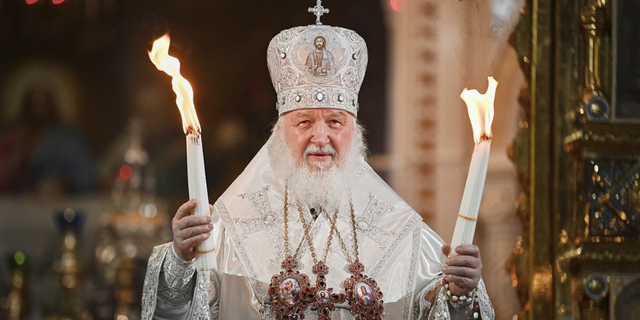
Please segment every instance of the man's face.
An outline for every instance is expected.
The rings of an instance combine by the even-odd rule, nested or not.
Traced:
[[[325,45],[324,39],[319,37],[317,38],[316,38],[314,42],[317,49],[322,49]]]
[[[285,141],[297,164],[303,164],[313,171],[330,168],[338,163],[342,163],[347,156],[355,130],[355,122],[352,115],[348,112],[336,109],[302,109],[289,112],[283,115],[284,135]]]

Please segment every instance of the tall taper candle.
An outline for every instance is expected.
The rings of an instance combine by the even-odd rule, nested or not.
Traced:
[[[451,243],[451,251],[450,255],[455,255],[455,248],[462,244],[471,244],[473,240],[482,196],[485,182],[490,152],[491,140],[487,139],[475,145],[459,211]]]
[[[154,42],[152,49],[149,53],[150,59],[158,69],[172,76],[172,87],[176,94],[176,103],[180,111],[182,118],[183,129],[186,135],[188,178],[188,183],[190,199],[197,198],[198,202],[193,214],[198,215],[210,215],[212,222],[216,226],[219,218],[216,214],[209,211],[209,202],[206,182],[201,134],[201,128],[195,110],[193,99],[193,90],[189,82],[180,75],[180,63],[178,59],[168,54],[170,37],[166,34]],[[196,251],[196,266],[198,270],[207,270],[215,268],[215,257],[216,243],[219,233],[219,229],[214,227],[209,238],[199,245]]]
[[[491,142],[492,138],[491,127],[494,113],[493,108],[495,94],[498,83],[491,77],[488,78],[489,85],[486,94],[481,94],[476,90],[463,90],[460,96],[466,103],[470,120],[472,125],[474,136],[475,145],[459,211],[451,243],[450,255],[456,255],[455,248],[460,245],[472,243],[475,232],[477,219],[484,188],[490,153]]]
[[[190,199],[197,199],[198,203],[193,214],[198,215],[206,215],[211,216],[212,220],[218,216],[210,214],[209,207],[209,201],[206,180],[202,142],[200,134],[191,130],[186,136],[187,156],[188,186]],[[215,264],[214,255],[207,254],[216,250],[216,246],[217,230],[214,229],[211,233],[210,237],[201,243],[196,250],[196,268],[199,270],[210,270]]]

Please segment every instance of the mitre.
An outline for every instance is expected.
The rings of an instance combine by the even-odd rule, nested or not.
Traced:
[[[280,115],[293,110],[312,108],[328,108],[345,110],[356,116],[359,108],[358,95],[365,73],[368,60],[367,48],[364,39],[355,32],[349,29],[321,24],[317,15],[316,25],[301,26],[283,30],[270,41],[267,52],[267,61],[271,79],[277,95],[276,109]]]

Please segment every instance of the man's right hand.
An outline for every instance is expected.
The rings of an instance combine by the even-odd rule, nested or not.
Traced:
[[[180,258],[189,261],[195,258],[195,252],[199,244],[208,238],[213,227],[210,216],[205,216],[193,215],[192,213],[197,205],[197,199],[192,199],[180,206],[172,220],[173,242],[173,246],[176,253]],[[209,204],[209,210],[213,213],[213,206]]]

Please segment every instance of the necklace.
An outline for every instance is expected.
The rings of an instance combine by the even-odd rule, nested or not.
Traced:
[[[316,288],[310,288],[315,294],[315,302],[311,305],[314,310],[317,302],[319,320],[330,320],[330,312],[335,310],[334,303],[341,303],[347,300],[351,308],[351,312],[356,320],[379,320],[384,310],[382,297],[383,295],[374,279],[362,274],[364,270],[364,265],[359,261],[356,225],[353,204],[350,204],[350,214],[352,230],[352,238],[354,246],[354,261],[351,257],[343,239],[336,225],[338,210],[337,208],[332,218],[324,209],[323,211],[332,226],[328,237],[326,250],[323,260],[316,262],[315,253],[311,250],[314,261],[313,272],[317,274]],[[327,258],[334,232],[338,238],[341,247],[349,262],[349,270],[353,275],[343,283],[345,288],[346,294],[340,293],[332,293],[332,288],[326,289],[326,281],[324,275],[328,274],[328,267],[324,262]],[[302,209],[298,207],[300,212],[304,228],[307,229],[304,217],[302,215]],[[312,247],[310,237],[306,237],[310,247]],[[321,297],[329,297],[330,293],[330,299]]]
[[[374,279],[362,274],[364,270],[364,265],[359,261],[358,254],[358,249],[355,217],[352,202],[350,208],[352,231],[352,238],[354,246],[354,256],[355,260],[352,261],[340,234],[336,228],[336,233],[341,243],[342,248],[350,263],[349,270],[353,275],[344,281],[344,285],[346,294],[346,298],[351,308],[351,312],[356,320],[379,320],[384,310],[382,297],[383,295]]]
[[[287,191],[285,188],[284,205],[284,229],[285,251],[285,258],[280,265],[284,270],[272,277],[268,293],[271,299],[271,307],[275,314],[277,319],[304,319],[304,311],[308,308],[309,302],[309,295],[311,291],[308,276],[296,270],[298,266],[297,257],[302,244],[305,238],[310,238],[309,231],[309,227],[305,224],[303,236],[293,256],[291,256],[289,249],[288,222],[288,198]],[[315,255],[313,247],[310,247],[311,252]]]
[[[356,320],[380,320],[384,309],[382,297],[382,293],[374,279],[362,274],[364,266],[359,260],[356,228],[353,204],[350,204],[350,212],[355,261],[353,260],[336,225],[339,207],[331,217],[323,208],[320,214],[324,213],[329,221],[331,226],[323,259],[318,262],[310,233],[311,223],[307,224],[302,210],[299,204],[297,206],[303,226],[303,235],[293,256],[290,254],[289,247],[288,220],[288,193],[285,187],[284,204],[284,225],[285,257],[281,265],[284,270],[272,277],[268,293],[271,300],[271,308],[275,313],[276,319],[303,319],[305,310],[311,305],[311,310],[317,310],[319,320],[331,320],[330,313],[335,310],[335,303],[341,303],[348,301],[352,314]],[[330,270],[326,263],[334,233],[338,238],[342,249],[349,263],[348,269],[353,275],[344,281],[345,293],[334,293],[332,288],[327,288],[326,276]],[[299,252],[306,238],[314,264],[312,270],[316,275],[316,287],[310,287],[308,276],[297,270],[298,264],[297,260]]]
[[[316,286],[312,288],[309,296],[312,304],[311,307],[312,310],[317,310],[319,320],[329,320],[331,319],[330,315],[331,311],[335,311],[335,303],[341,303],[345,302],[345,295],[342,293],[333,293],[333,288],[327,288],[327,282],[325,276],[329,272],[329,268],[326,263],[334,232],[337,232],[335,222],[339,209],[336,209],[333,220],[331,220],[328,213],[323,208],[322,210],[329,218],[331,225],[330,232],[327,239],[327,243],[323,260],[317,261],[310,235],[307,235],[306,237],[314,263],[312,270],[317,276],[316,281]],[[303,212],[298,204],[298,208],[303,225],[304,228],[307,229],[306,221],[304,217]]]

